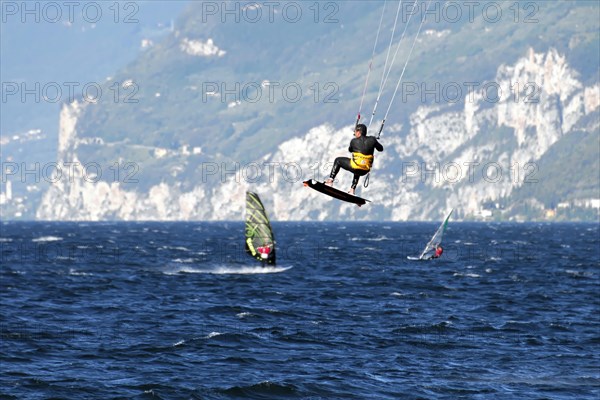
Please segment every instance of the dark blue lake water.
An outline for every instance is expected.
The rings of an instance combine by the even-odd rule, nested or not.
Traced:
[[[600,393],[600,234],[598,224],[500,224],[450,223],[444,239],[445,251],[442,259],[427,262],[409,261],[405,257],[418,254],[439,223],[273,223],[277,240],[278,270],[264,270],[243,252],[243,223],[6,223],[1,224],[1,286],[0,399],[232,399],[243,398],[266,399],[599,399]]]

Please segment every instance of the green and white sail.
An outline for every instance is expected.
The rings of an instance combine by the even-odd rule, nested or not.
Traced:
[[[252,192],[246,192],[246,210],[245,233],[245,249],[248,254],[259,261],[271,265],[275,265],[276,261],[275,241],[271,225],[263,205],[258,195]]]

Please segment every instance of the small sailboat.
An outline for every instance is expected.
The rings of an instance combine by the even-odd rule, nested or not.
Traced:
[[[433,236],[427,244],[424,249],[418,257],[412,256],[406,257],[410,260],[429,260],[433,258],[437,258],[441,255],[441,251],[436,251],[441,244],[443,237],[445,231],[450,217],[454,209],[451,209],[447,214],[441,224],[438,228]]]
[[[272,228],[264,207],[258,195],[248,191],[246,195],[245,248],[247,253],[252,257],[261,262],[264,267],[267,264],[273,266],[276,264],[276,254],[275,241]]]

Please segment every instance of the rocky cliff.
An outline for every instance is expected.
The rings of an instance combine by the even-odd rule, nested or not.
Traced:
[[[406,120],[386,127],[381,138],[385,151],[377,155],[369,186],[358,191],[372,202],[361,208],[341,203],[302,187],[302,179],[324,179],[335,156],[344,155],[352,135],[352,126],[319,125],[298,136],[282,141],[276,148],[249,162],[237,162],[217,154],[209,157],[184,145],[176,151],[151,146],[84,138],[77,134],[83,107],[79,102],[65,105],[61,113],[58,163],[79,165],[67,179],[58,180],[45,194],[35,217],[41,219],[100,220],[230,220],[243,218],[244,192],[249,189],[260,194],[274,220],[388,219],[393,220],[437,219],[450,207],[456,208],[456,218],[484,218],[490,203],[505,202],[514,190],[525,185],[542,185],[538,161],[564,136],[576,131],[583,131],[599,140],[598,116],[600,101],[600,88],[597,81],[587,86],[578,79],[579,74],[568,63],[566,57],[553,48],[540,54],[531,49],[509,65],[499,65],[493,80],[462,86],[461,98],[450,97],[444,88],[456,88],[456,84],[441,82],[440,101],[427,101],[417,107]],[[118,155],[117,148],[128,147],[144,154],[143,163],[136,163],[118,158],[115,165],[90,166],[90,161],[80,163],[79,150],[91,146],[96,150]],[[145,177],[143,181],[106,178],[121,168]],[[350,174],[341,171],[336,186],[343,188],[349,186]],[[153,174],[155,163],[160,163],[162,174]],[[375,132],[378,126],[375,122],[370,129]],[[536,199],[542,209],[544,199]]]

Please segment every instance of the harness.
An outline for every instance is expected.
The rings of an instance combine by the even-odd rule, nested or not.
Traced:
[[[350,163],[352,168],[365,171],[369,171],[372,167],[374,156],[372,155],[366,155],[359,152],[353,152],[352,157]]]

